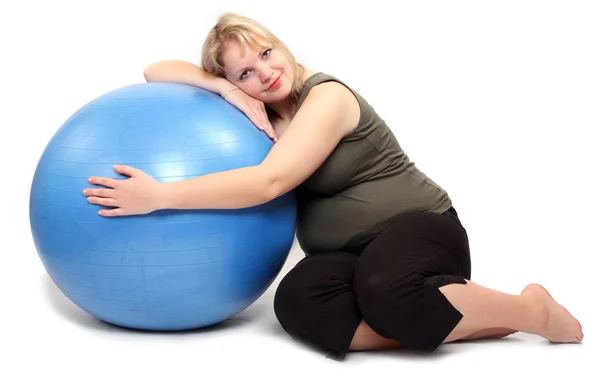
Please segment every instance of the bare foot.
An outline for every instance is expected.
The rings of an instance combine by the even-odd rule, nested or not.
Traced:
[[[584,336],[580,322],[576,319],[562,306],[556,302],[545,288],[538,284],[528,284],[521,293],[522,296],[530,298],[536,310],[536,319],[535,327],[539,329],[535,332],[552,342],[567,343],[581,342]]]
[[[474,340],[478,339],[497,338],[502,338],[517,332],[518,331],[506,328],[488,328],[490,329],[485,329],[471,334],[465,337],[461,338],[461,340]]]

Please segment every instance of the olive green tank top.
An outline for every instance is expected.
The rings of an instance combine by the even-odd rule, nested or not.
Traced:
[[[354,130],[343,138],[321,166],[296,189],[298,208],[297,236],[300,247],[307,254],[356,248],[365,245],[395,219],[401,215],[417,211],[443,213],[453,205],[448,193],[417,168],[401,147],[393,133],[384,121],[362,97],[340,80],[324,73],[315,73],[305,82],[298,103],[299,109],[312,87],[327,81],[335,81],[347,87],[357,98],[360,108],[360,119]]]

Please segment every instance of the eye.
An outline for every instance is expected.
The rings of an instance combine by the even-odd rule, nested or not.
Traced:
[[[262,53],[262,57],[264,58],[268,58],[270,56],[272,49],[270,48],[268,49],[267,49]],[[240,80],[244,80],[249,74],[249,70],[245,70],[240,76]]]
[[[246,78],[249,72],[250,71],[246,70],[240,75],[240,79],[242,80]]]

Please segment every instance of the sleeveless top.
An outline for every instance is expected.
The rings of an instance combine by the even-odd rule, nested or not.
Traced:
[[[453,205],[448,193],[417,168],[401,147],[390,129],[369,104],[360,95],[338,79],[324,73],[314,73],[304,84],[298,102],[298,110],[313,86],[328,81],[336,81],[350,90],[358,100],[360,109],[360,119],[354,130],[343,138],[321,166],[312,175],[296,188],[297,202],[297,235],[298,243],[305,254],[358,248],[365,245],[397,218],[405,214],[415,212],[428,212],[443,213]]]

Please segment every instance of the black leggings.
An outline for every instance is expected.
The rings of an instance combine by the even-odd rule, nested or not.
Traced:
[[[467,234],[460,221],[455,210],[451,209],[442,214],[427,212],[408,214],[396,220],[367,245],[359,254],[345,251],[309,254],[284,276],[276,291],[274,306],[276,316],[283,328],[291,337],[324,351],[336,358],[344,358],[359,324],[363,319],[378,335],[399,341],[403,346],[420,351],[433,351],[440,345],[462,318],[462,314],[452,306],[438,288],[451,283],[466,284],[471,272],[470,253]]]

